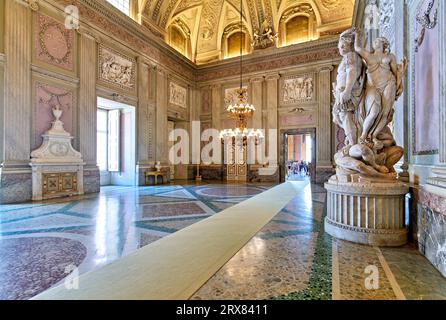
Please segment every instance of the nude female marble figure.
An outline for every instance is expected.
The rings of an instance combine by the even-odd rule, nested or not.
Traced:
[[[360,45],[361,34],[361,30],[356,29],[355,50],[363,59],[367,67],[367,73],[365,109],[362,131],[359,142],[373,148],[374,147],[382,148],[382,144],[377,137],[385,127],[389,124],[395,101],[400,97],[403,91],[403,79],[407,66],[407,60],[404,58],[401,64],[397,64],[395,55],[390,52],[390,45],[387,39],[382,37],[376,39],[373,45],[373,51],[368,51]]]

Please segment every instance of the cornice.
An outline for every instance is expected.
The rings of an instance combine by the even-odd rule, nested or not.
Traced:
[[[298,54],[307,53],[335,47],[337,47],[339,39],[337,36],[313,41],[277,48],[270,48],[268,49],[255,51],[249,55],[243,56],[244,64],[247,65],[253,62],[258,62],[261,60],[274,60],[291,56]],[[239,60],[238,56],[233,58],[227,59],[207,64],[195,66],[200,72],[201,70],[208,71],[221,69],[232,65],[239,64]]]
[[[32,65],[31,68],[32,71],[40,75],[45,76],[52,78],[56,80],[61,80],[75,85],[79,84],[79,78],[69,76],[43,68],[37,65]]]

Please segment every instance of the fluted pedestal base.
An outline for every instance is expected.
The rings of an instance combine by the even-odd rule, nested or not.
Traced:
[[[325,220],[325,229],[327,233],[334,237],[352,242],[376,246],[397,246],[404,245],[407,241],[407,231],[404,218],[405,208],[405,196],[409,191],[409,187],[399,181],[385,182],[372,182],[368,181],[348,182],[340,182],[335,175],[325,185],[327,192],[327,216]]]

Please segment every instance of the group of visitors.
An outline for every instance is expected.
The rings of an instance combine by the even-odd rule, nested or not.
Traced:
[[[309,176],[310,174],[310,169],[311,163],[303,160],[298,160],[300,161],[288,161],[288,176],[293,175]]]

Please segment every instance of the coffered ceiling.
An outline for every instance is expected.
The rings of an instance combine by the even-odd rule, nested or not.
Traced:
[[[228,26],[238,22],[240,18],[240,0],[139,0],[138,7],[138,16],[142,23],[163,37],[167,38],[167,30],[171,24],[178,23],[185,27],[189,35],[191,44],[191,60],[198,62],[203,62],[215,60],[220,55],[222,34]],[[337,32],[350,26],[353,13],[354,0],[243,0],[243,22],[251,37],[256,30],[260,29],[265,20],[274,32],[280,32],[280,21],[283,15],[294,7],[298,7],[304,4],[310,5],[315,16],[317,24],[316,28],[318,37]]]

